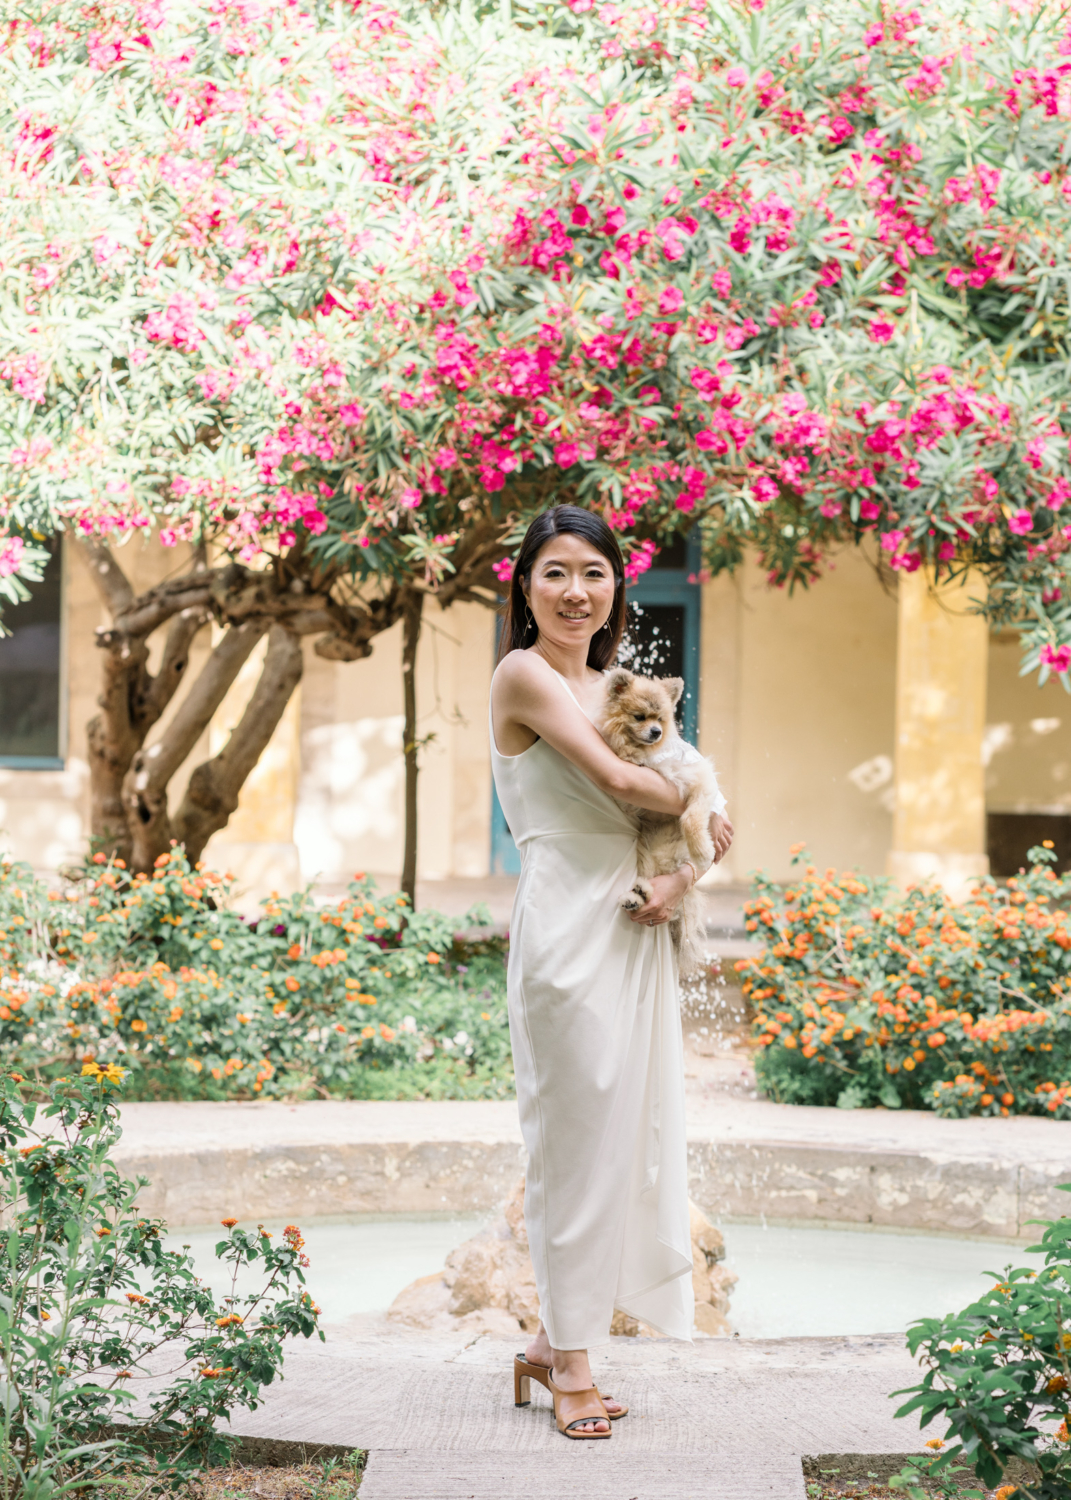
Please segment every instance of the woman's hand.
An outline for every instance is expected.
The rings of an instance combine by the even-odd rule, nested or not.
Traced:
[[[652,898],[642,907],[631,915],[631,920],[648,926],[660,925],[670,920],[684,895],[693,883],[693,871],[688,864],[671,874],[652,877],[649,881],[652,888]]]
[[[709,822],[709,830],[715,848],[714,863],[719,863],[731,846],[734,835],[734,828],[730,820],[723,814],[711,814]]]

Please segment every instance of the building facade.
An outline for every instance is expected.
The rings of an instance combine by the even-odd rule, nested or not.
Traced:
[[[921,573],[889,583],[860,550],[845,549],[810,591],[771,590],[754,561],[731,577],[697,583],[694,555],[682,544],[635,586],[632,641],[637,666],[685,676],[684,728],[715,761],[738,833],[731,856],[710,878],[742,882],[755,867],[787,877],[790,845],[805,841],[817,862],[901,877],[936,874],[953,885],[986,867],[1009,874],[1033,841],[1050,836],[1071,860],[1071,699],[1059,685],[1020,677],[1016,633],[992,634],[967,606],[982,584],[935,594]],[[230,824],[211,841],[205,859],[235,872],[248,898],[315,879],[331,889],[359,869],[396,882],[402,855],[403,806],[401,643],[400,626],[378,638],[371,658],[352,664],[324,662],[307,643],[304,677]],[[5,849],[45,871],[83,855],[89,832],[85,726],[95,710],[100,667],[92,633],[108,620],[77,550],[63,548],[30,603],[4,616],[14,633],[0,644],[0,831]],[[493,795],[487,739],[487,700],[496,647],[496,616],[477,604],[461,604],[444,613],[430,606],[417,662],[421,751],[420,868],[424,880],[509,873],[516,856]],[[218,749],[244,706],[259,664],[253,658],[237,681],[186,768]],[[154,544],[134,539],[120,555],[137,588],[149,587],[179,559]],[[212,641],[206,628],[192,655],[191,675]]]

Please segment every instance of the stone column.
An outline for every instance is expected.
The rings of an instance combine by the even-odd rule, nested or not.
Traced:
[[[892,849],[888,857],[887,871],[903,886],[924,880],[936,880],[957,899],[967,893],[974,878],[987,872],[983,748],[986,707],[988,621],[970,612],[972,599],[984,598],[985,580],[974,572],[964,582],[935,584],[932,572],[922,569],[900,577],[896,692],[895,805]]]

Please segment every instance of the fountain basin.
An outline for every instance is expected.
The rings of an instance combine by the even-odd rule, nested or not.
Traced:
[[[730,1324],[741,1337],[759,1339],[899,1333],[914,1319],[957,1311],[991,1286],[986,1270],[999,1276],[1008,1263],[1040,1267],[1043,1261],[1013,1242],[821,1226],[805,1221],[785,1224],[722,1223],[728,1267],[740,1277],[731,1294]],[[361,1314],[384,1313],[399,1292],[416,1279],[440,1270],[448,1253],[483,1227],[478,1216],[420,1215],[357,1216],[301,1223],[311,1267],[306,1272],[308,1290],[321,1308],[324,1325],[341,1325]],[[218,1227],[205,1226],[171,1232],[168,1245],[190,1244],[200,1273],[219,1295],[231,1292],[231,1273],[214,1258],[213,1247],[226,1233]],[[257,1278],[244,1267],[235,1290],[253,1291]],[[277,1237],[285,1225],[277,1220],[266,1225]]]

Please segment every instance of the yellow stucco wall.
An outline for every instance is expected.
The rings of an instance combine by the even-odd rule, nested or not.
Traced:
[[[845,549],[826,576],[808,590],[793,593],[769,587],[757,563],[750,560],[733,579],[719,578],[704,587],[700,695],[700,746],[715,759],[737,832],[733,850],[714,878],[742,880],[758,866],[783,879],[789,875],[789,845],[804,840],[819,863],[881,871],[890,842],[897,606],[861,552]]]
[[[302,689],[301,770],[295,827],[303,878],[339,882],[361,869],[396,881],[402,864],[403,812],[401,625],[377,638],[371,658],[351,664],[325,662],[308,649]],[[494,615],[480,605],[459,604],[444,612],[431,602],[426,608],[417,664],[418,736],[433,736],[421,750],[419,790],[419,869],[423,878],[485,875],[489,870],[491,783],[487,735],[487,706],[493,663]]]
[[[1039,690],[1034,676],[1019,677],[1020,647],[1017,631],[990,634],[987,721],[984,748],[987,805],[990,811],[1071,813],[1071,697],[1054,678]]]

